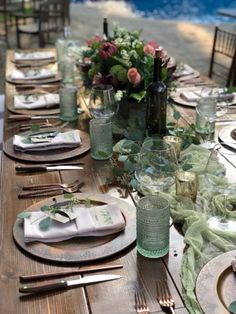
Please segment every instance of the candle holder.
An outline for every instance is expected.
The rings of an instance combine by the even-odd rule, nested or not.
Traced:
[[[194,172],[181,171],[177,171],[176,174],[176,195],[180,195],[185,196],[190,198],[195,202],[197,195],[198,185],[198,181],[197,174]]]
[[[180,137],[174,136],[164,136],[163,139],[167,144],[169,144],[175,149],[176,157],[179,158],[180,153],[182,145],[182,139]]]

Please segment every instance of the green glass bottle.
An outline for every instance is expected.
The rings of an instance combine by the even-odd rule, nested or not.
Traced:
[[[148,86],[147,91],[147,95],[146,100],[147,104],[146,121],[146,128],[149,136],[156,135],[160,137],[166,134],[166,126],[167,104],[167,90],[166,86],[162,80],[162,60],[160,56],[161,54],[161,49],[156,49],[155,53],[154,64],[153,75],[153,79],[152,83]]]
[[[107,40],[108,38],[108,23],[107,18],[104,17],[103,22],[103,34],[104,40]]]

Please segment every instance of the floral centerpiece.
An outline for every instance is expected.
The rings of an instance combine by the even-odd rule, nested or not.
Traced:
[[[144,99],[147,87],[150,83],[152,79],[155,50],[160,47],[153,39],[146,43],[140,39],[140,31],[129,32],[125,29],[116,27],[113,32],[113,35],[106,40],[99,36],[95,36],[87,41],[87,49],[83,49],[83,58],[91,61],[90,68],[88,72],[88,76],[93,84],[109,84],[113,85],[116,91],[116,96],[117,100],[128,99],[139,102]],[[163,77],[166,78],[168,72],[163,68]],[[163,49],[163,60],[167,60],[167,55]]]

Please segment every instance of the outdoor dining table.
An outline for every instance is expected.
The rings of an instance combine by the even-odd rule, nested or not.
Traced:
[[[18,199],[18,194],[22,186],[27,184],[36,185],[47,183],[60,183],[71,182],[78,179],[84,182],[81,192],[94,196],[102,193],[102,197],[113,197],[119,201],[126,202],[135,208],[131,193],[126,199],[122,200],[116,188],[112,188],[101,192],[101,185],[106,181],[106,174],[103,167],[109,162],[92,160],[89,151],[78,157],[74,157],[72,161],[84,162],[84,170],[43,172],[22,174],[16,173],[14,166],[32,163],[19,160],[2,153],[1,164],[1,176],[0,191],[1,195],[0,216],[0,289],[1,293],[0,304],[0,313],[24,313],[39,314],[54,313],[61,314],[84,313],[105,314],[136,313],[134,305],[134,292],[138,289],[144,290],[151,313],[159,313],[163,312],[156,298],[156,280],[167,280],[172,296],[175,301],[175,312],[181,314],[188,313],[183,302],[182,295],[180,272],[181,262],[185,245],[180,225],[170,224],[170,243],[169,254],[162,258],[154,259],[145,258],[136,252],[135,240],[124,248],[111,255],[107,254],[105,258],[92,259],[84,262],[74,262],[70,263],[59,261],[48,260],[31,254],[29,249],[20,247],[13,237],[13,227],[16,220],[17,214],[36,204],[40,201],[44,201],[46,197],[38,198]],[[122,264],[123,268],[111,270],[106,272],[123,276],[118,280],[81,287],[34,295],[23,295],[19,293],[19,275],[33,274],[70,269],[99,263]],[[11,122],[7,120],[10,113],[6,106],[11,102],[16,90],[15,85],[6,82],[6,104],[4,122],[4,142],[18,132],[20,122]],[[194,109],[178,106],[183,116],[182,123],[191,123],[194,116]],[[79,116],[79,126],[81,130],[87,131],[88,117],[84,114]],[[7,51],[6,72],[8,74],[14,65],[12,61],[13,51]],[[70,277],[70,279],[79,278],[79,275]],[[73,246],[72,251],[81,249]],[[209,286],[209,298],[211,292]],[[59,250],[63,249],[58,245]],[[49,254],[54,253],[49,250]]]

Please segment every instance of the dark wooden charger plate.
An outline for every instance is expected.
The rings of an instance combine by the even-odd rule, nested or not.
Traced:
[[[89,134],[85,132],[80,130],[80,134],[82,141],[82,145],[78,147],[74,148],[55,149],[47,151],[29,152],[22,152],[14,150],[13,143],[13,137],[9,138],[8,140],[4,142],[3,149],[6,154],[11,157],[20,160],[24,161],[37,162],[35,163],[41,162],[45,162],[58,161],[71,158],[82,155],[90,149],[90,139]],[[59,129],[49,128],[46,130],[49,131],[57,130]],[[24,132],[20,135],[26,135],[31,132]],[[63,129],[64,132],[68,129]]]
[[[117,253],[128,247],[130,245],[136,240],[136,211],[134,206],[123,200],[110,196],[102,194],[93,195],[82,193],[78,193],[74,195],[79,199],[83,200],[88,198],[92,201],[98,202],[102,204],[115,204],[121,210],[126,222],[126,229],[120,232],[112,235],[101,237],[80,237],[56,243],[44,243],[38,242],[26,243],[24,242],[23,223],[21,219],[16,219],[13,229],[13,236],[15,241],[19,247],[28,253],[36,257],[38,257],[48,261],[68,263],[75,262],[79,262],[92,261],[103,258],[108,257]],[[55,204],[51,199],[46,199],[29,207],[26,211],[32,211],[39,210],[41,206]],[[58,197],[56,197],[57,203],[65,201],[62,195]]]
[[[228,307],[236,298],[235,292],[236,290],[236,280],[235,275],[231,267],[231,261],[235,258],[236,254],[236,250],[235,250],[220,255],[214,258],[205,265],[200,272],[197,279],[196,286],[196,295],[199,303],[204,313],[209,314],[229,314]]]

